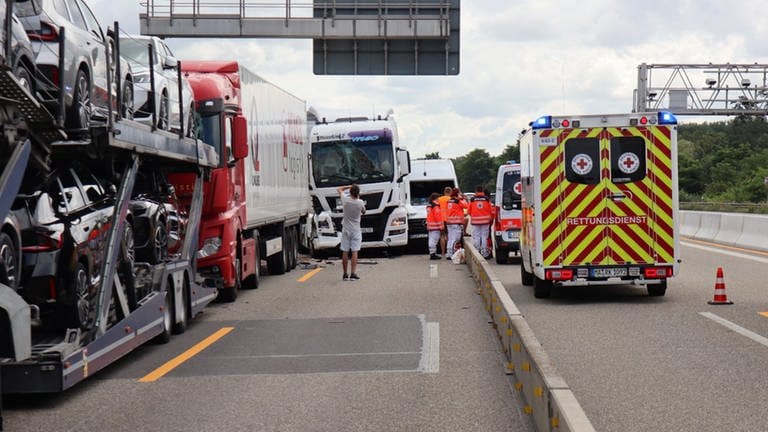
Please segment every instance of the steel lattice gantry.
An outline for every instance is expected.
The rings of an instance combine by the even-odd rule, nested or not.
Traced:
[[[459,73],[459,0],[356,0],[352,1],[318,0],[302,3],[289,0],[260,1],[248,0],[146,0],[141,3],[145,11],[140,14],[140,30],[142,34],[162,37],[203,38],[293,38],[314,40],[314,68],[316,74],[425,75],[454,75]]]
[[[768,64],[711,64],[644,64],[638,65],[638,83],[634,96],[633,111],[640,112],[667,110],[680,115],[768,115]]]

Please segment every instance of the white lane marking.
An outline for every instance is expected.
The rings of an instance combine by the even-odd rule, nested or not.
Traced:
[[[435,264],[430,264],[430,277],[433,278],[437,278],[438,276],[438,266]]]
[[[729,329],[734,331],[742,335],[751,339],[756,342],[768,347],[768,338],[760,335],[742,327],[715,314],[708,312],[699,312],[699,314],[716,322],[724,326]]]
[[[768,264],[768,259],[751,255],[745,254],[717,248],[695,244],[687,242],[681,242],[682,245],[689,247],[705,250],[743,259],[747,259],[759,262]]]
[[[427,322],[424,328],[423,339],[423,351],[422,358],[420,362],[419,369],[425,373],[439,373],[439,354],[440,350],[439,337],[439,323],[435,322]]]

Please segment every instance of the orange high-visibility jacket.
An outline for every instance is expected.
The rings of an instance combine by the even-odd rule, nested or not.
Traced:
[[[446,224],[464,224],[464,211],[468,206],[466,201],[462,199],[455,198],[451,198],[448,202],[447,207],[447,213]]]
[[[493,207],[488,198],[483,193],[479,193],[471,199],[468,212],[471,219],[471,223],[474,225],[481,225],[490,224],[493,218]]]
[[[443,229],[444,224],[443,220],[443,216],[441,208],[439,204],[435,202],[431,202],[427,207],[427,212],[426,219],[427,227],[428,231],[439,231]]]

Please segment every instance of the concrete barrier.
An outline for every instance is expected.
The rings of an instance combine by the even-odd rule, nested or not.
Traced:
[[[768,216],[738,213],[727,213],[680,211],[680,235],[700,240],[746,248],[764,251],[768,251]]]
[[[680,233],[684,236],[693,237],[700,227],[701,217],[700,213],[694,212],[685,211],[681,211],[680,214],[681,223],[680,228]]]
[[[515,387],[520,393],[524,402],[524,412],[532,416],[533,422],[539,432],[595,432],[593,426],[565,381],[555,368],[533,333],[530,327],[510,297],[504,286],[492,270],[488,263],[469,242],[465,242],[467,264],[476,283],[486,310],[491,317],[507,361],[506,371],[514,376]]]
[[[768,251],[768,216],[752,215],[743,215],[743,223],[741,235],[739,237],[736,242],[738,246]]]

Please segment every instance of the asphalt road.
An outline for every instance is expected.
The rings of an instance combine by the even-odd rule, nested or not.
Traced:
[[[630,286],[557,289],[549,300],[534,299],[532,287],[521,286],[518,261],[505,265],[492,265],[553,362],[568,383],[596,429],[600,431],[698,431],[768,431],[768,254],[758,254],[685,241],[682,248],[681,274],[670,281],[666,296],[661,298],[648,297],[644,288]],[[728,306],[711,306],[718,267],[723,267],[727,298],[735,303]]]
[[[359,267],[360,281],[342,282],[339,260],[310,276],[310,270],[295,270],[285,275],[265,277],[259,290],[241,292],[236,302],[211,304],[190,326],[186,333],[163,345],[147,345],[63,394],[36,396],[5,396],[3,413],[6,431],[501,431],[533,431],[529,418],[522,412],[516,391],[503,371],[503,358],[467,268],[444,261],[428,261],[426,255],[408,255],[395,258],[367,257]],[[161,368],[174,359],[180,359],[176,367]],[[198,346],[197,353],[189,354],[188,349]]]

